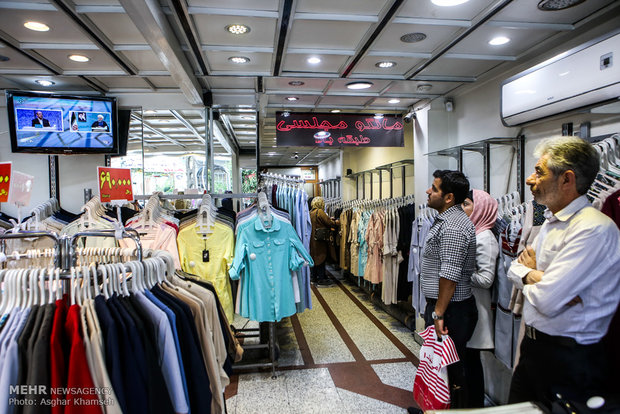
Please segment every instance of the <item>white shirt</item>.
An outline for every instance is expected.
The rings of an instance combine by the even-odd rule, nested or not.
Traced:
[[[620,301],[620,231],[611,219],[592,207],[585,196],[580,196],[563,209],[554,215],[549,210],[545,211],[546,222],[542,225],[539,235],[533,240],[533,247],[536,253],[537,269],[545,272],[540,282],[523,286],[522,278],[531,270],[514,260],[507,275],[517,287],[522,287],[525,298],[523,316],[525,323],[547,334],[572,337],[580,344],[591,344],[599,342],[606,333],[612,318]],[[578,295],[584,302],[573,306],[566,305]]]

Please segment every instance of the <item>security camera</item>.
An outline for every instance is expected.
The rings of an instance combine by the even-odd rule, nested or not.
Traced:
[[[403,118],[404,122],[407,123],[411,123],[412,121],[412,120],[416,119],[416,115],[414,110],[410,110]]]

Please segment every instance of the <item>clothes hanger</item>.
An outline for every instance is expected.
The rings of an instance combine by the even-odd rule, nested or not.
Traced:
[[[106,301],[109,299],[110,295],[108,291],[108,279],[107,264],[100,264],[97,269],[101,271],[102,277],[102,282],[101,291]]]

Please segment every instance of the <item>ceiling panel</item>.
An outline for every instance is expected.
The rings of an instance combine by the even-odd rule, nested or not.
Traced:
[[[54,76],[38,76],[34,75],[30,76],[16,75],[1,75],[8,81],[14,82],[10,88],[16,88],[18,85],[23,88],[33,90],[52,91],[65,91],[69,90],[90,91],[91,89],[83,79],[74,77]],[[37,80],[49,80],[54,82],[55,84],[49,87],[43,87],[34,82]]]
[[[156,88],[178,88],[178,85],[176,81],[170,76],[152,76],[147,78]]]
[[[427,76],[431,75],[436,76],[471,76],[476,77],[481,75],[492,68],[503,62],[496,61],[461,59],[453,59],[441,57],[420,73],[419,76]]]
[[[364,22],[336,21],[306,20],[296,20],[290,32],[288,48],[315,48],[322,49],[326,48],[335,49],[355,49],[363,37],[370,27],[370,23]]]
[[[387,75],[404,75],[412,67],[420,63],[423,60],[419,58],[391,57],[386,52],[386,56],[365,56],[354,69],[353,73],[358,74]],[[395,63],[396,65],[390,68],[380,68],[376,66],[377,63],[382,61],[390,61]]]
[[[222,76],[207,76],[208,82],[211,88],[218,89],[255,89],[255,78],[253,77]]]
[[[420,25],[398,24],[392,24],[383,31],[371,49],[373,51],[408,52],[420,52],[429,53],[448,41],[459,32],[463,29],[462,28],[453,26],[440,26]],[[424,40],[414,43],[405,43],[400,40],[401,36],[410,33],[419,33],[423,33],[427,36]]]
[[[329,73],[338,73],[341,67],[346,63],[350,56],[336,55],[306,54],[293,54],[289,53],[285,55],[282,67],[283,72],[296,73],[302,72]],[[321,62],[317,64],[311,64],[307,62],[307,59],[312,56],[320,57]]]
[[[133,77],[115,76],[113,77],[97,77],[96,79],[100,81],[104,84],[110,88],[149,88],[148,84],[142,78],[138,77]]]
[[[118,71],[122,71],[121,67],[117,65],[115,61],[104,52],[99,50],[37,50],[37,52],[46,58],[52,61],[64,70],[82,70],[86,72],[91,71],[107,70]],[[68,56],[74,54],[86,55],[91,61],[83,63],[71,61]]]
[[[288,105],[314,105],[319,97],[320,96],[302,95],[270,95],[268,102],[270,104],[278,104],[287,106]],[[297,101],[289,101],[285,98],[292,96],[299,98]]]
[[[366,15],[378,15],[387,2],[386,0],[356,0],[354,6],[350,3],[345,1],[323,0],[299,0],[297,5],[296,12],[321,13],[336,13],[343,14]]]
[[[607,0],[585,1],[582,3],[563,10],[551,11],[543,11],[536,8],[540,0],[520,0],[517,2],[513,2],[492,18],[492,20],[503,21],[533,22],[546,23],[555,23],[574,24],[584,17],[589,15],[600,8],[613,3],[615,0]]]
[[[460,5],[449,7],[443,7],[437,6],[430,1],[408,0],[399,11],[398,17],[415,17],[439,19],[472,20],[486,8],[496,2],[493,0],[471,0]]]
[[[193,17],[198,33],[201,44],[207,45],[252,46],[273,46],[277,20],[270,18],[251,17],[241,16],[207,15],[200,14]],[[243,35],[233,35],[226,30],[226,26],[231,24],[243,24],[250,27],[250,32]]]
[[[32,10],[27,10],[1,9],[0,16],[0,28],[6,33],[20,42],[47,43],[85,43],[92,44],[89,39],[79,28],[73,21],[60,12]],[[48,25],[51,29],[46,32],[39,32],[27,29],[23,24],[28,21],[34,21]]]
[[[9,47],[4,47],[0,47],[0,55],[10,58],[8,61],[0,61],[0,71],[9,70],[15,70],[15,73],[19,73],[19,69],[24,70],[24,69],[33,70],[41,70],[43,73],[48,71],[40,65],[36,63],[21,53]]]
[[[272,77],[264,79],[265,92],[276,90],[305,91],[323,91],[329,82],[329,79],[315,78],[292,78],[282,77],[278,78]],[[288,83],[293,81],[296,82],[300,81],[305,83],[299,86],[292,86]]]
[[[134,65],[138,70],[143,71],[165,71],[166,68],[161,61],[157,56],[152,50],[141,50],[139,51],[123,51],[118,53],[123,55],[127,57]]]
[[[390,95],[397,94],[419,94],[423,93],[432,94],[443,94],[463,84],[462,83],[456,82],[437,82],[415,81],[394,81],[385,93]],[[428,91],[423,91],[416,89],[421,85],[431,85],[431,89]]]
[[[519,29],[496,27],[485,25],[477,30],[451,49],[449,53],[466,53],[488,55],[517,56],[546,39],[553,35],[553,31],[528,28]],[[489,44],[490,40],[499,36],[508,37],[511,41],[503,45],[494,46]]]
[[[340,106],[363,106],[370,98],[366,96],[325,96],[319,101],[319,105],[325,107],[330,107],[337,108]]]
[[[240,53],[215,51],[208,54],[208,62],[212,71],[230,71],[234,73],[245,72],[245,73],[260,72],[269,72],[271,67],[272,53]],[[242,56],[250,59],[249,63],[241,64],[236,64],[228,60],[229,58],[234,56]]]
[[[410,106],[420,99],[415,99],[397,98],[401,101],[397,103],[390,103],[389,100],[394,98],[377,98],[368,106],[373,107],[390,108],[394,108],[394,110],[399,110],[406,107]]]
[[[87,15],[106,36],[115,44],[147,44],[145,39],[126,13],[88,13]]]
[[[187,0],[189,6],[222,8],[231,9],[267,10],[274,11],[278,10],[279,0],[228,0],[224,2],[220,0]]]

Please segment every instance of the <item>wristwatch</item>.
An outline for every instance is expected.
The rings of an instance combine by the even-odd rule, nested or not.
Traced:
[[[443,315],[438,315],[434,310],[431,315],[433,320],[443,320]]]

